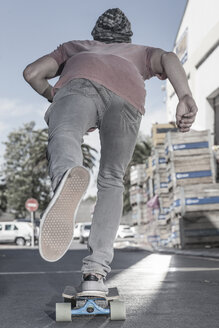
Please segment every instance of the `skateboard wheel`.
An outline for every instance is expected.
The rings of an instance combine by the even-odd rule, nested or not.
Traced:
[[[56,322],[60,322],[72,321],[71,310],[71,303],[56,303]]]
[[[125,320],[126,318],[126,312],[125,303],[122,301],[118,300],[114,300],[110,302],[110,319],[113,320]]]

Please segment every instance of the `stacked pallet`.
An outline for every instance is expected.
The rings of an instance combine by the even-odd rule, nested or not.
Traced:
[[[169,247],[175,247],[184,248],[193,246],[210,245],[219,244],[219,185],[216,181],[216,161],[218,157],[218,148],[213,153],[212,149],[210,131],[192,131],[185,133],[176,132],[176,128],[172,124],[166,125],[155,124],[152,128],[152,134],[153,146],[151,155],[146,162],[146,165],[134,166],[131,170],[131,180],[130,197],[132,205],[133,221],[139,223],[146,223],[147,227],[146,238],[149,243]]]
[[[152,150],[152,161],[154,170],[153,171],[153,176],[154,194],[158,196],[159,202],[159,211],[154,210],[154,222],[157,226],[157,232],[159,236],[159,245],[171,246],[171,240],[170,236],[171,224],[173,201],[172,187],[171,170],[170,162],[165,149],[165,138],[162,139],[163,144],[155,145]],[[172,130],[175,131],[174,127]]]
[[[130,181],[131,185],[137,185],[142,186],[146,179],[146,165],[144,164],[136,164],[138,165],[131,166],[130,171]]]
[[[145,188],[147,192],[149,197],[148,199],[151,199],[154,195],[154,178],[153,180],[154,174],[155,166],[151,156],[146,160],[146,175]]]
[[[175,124],[169,123],[171,124],[154,124],[152,127],[152,140],[153,144],[151,156],[148,159],[146,163],[146,181],[145,188],[149,197],[149,200],[147,204],[148,221],[147,232],[146,237],[148,242],[153,245],[162,243],[162,239],[166,239],[166,232],[164,226],[169,224],[168,220],[169,218],[167,213],[164,215],[160,213],[159,202],[159,197],[162,193],[162,195],[168,197],[169,188],[171,188],[170,172],[170,168],[168,162],[168,158],[165,152],[165,136],[168,131],[177,131]],[[164,198],[160,205],[164,207],[164,213],[168,205],[165,203]]]
[[[152,125],[152,130],[151,130],[153,146],[156,147],[160,145],[163,145],[166,137],[166,133],[171,130],[177,132],[177,128],[175,124],[176,123],[159,124],[157,123]]]
[[[160,237],[159,224],[163,225],[164,220],[160,220],[159,200],[158,197],[161,193],[167,193],[168,189],[168,185],[172,183],[168,179],[167,161],[167,157],[165,153],[164,143],[165,141],[165,136],[168,131],[176,131],[176,128],[174,124],[154,124],[152,127],[152,136],[153,146],[151,156],[147,159],[146,164],[146,181],[144,187],[146,190],[148,196],[147,209],[147,227],[146,234],[145,238],[147,239],[148,243],[155,246],[160,244]]]
[[[168,133],[165,142],[165,153],[171,164],[171,178],[174,187],[191,184],[202,183],[215,183],[215,167],[211,143],[211,138],[209,129],[204,131],[191,131],[185,134],[181,133]]]
[[[172,132],[166,134],[165,145],[165,152],[169,168],[171,186],[168,190],[168,196],[159,195],[160,205],[160,216],[168,226],[170,222],[171,230],[166,226],[167,230],[170,234],[165,246],[184,247],[195,245],[200,245],[208,239],[203,238],[199,238],[199,233],[206,235],[209,231],[199,225],[199,230],[192,230],[193,237],[189,239],[186,237],[190,229],[189,224],[188,217],[198,218],[199,214],[210,210],[214,211],[218,209],[217,203],[219,200],[216,190],[215,175],[215,167],[211,143],[210,131],[207,130],[203,131],[191,131],[185,134]],[[211,188],[213,191],[213,195],[209,196]],[[215,241],[218,241],[216,236]],[[210,239],[213,241],[214,237]]]
[[[214,145],[213,147],[213,151],[215,163],[216,177],[216,182],[219,182],[219,145]]]
[[[208,241],[209,243],[218,242],[218,235],[216,217],[219,201],[215,178],[215,163],[211,143],[210,131],[191,131],[185,134],[173,131],[167,131],[165,138],[155,138],[155,144],[152,150],[151,160],[147,162],[150,175],[151,183],[147,182],[147,188],[149,185],[149,190],[148,194],[152,197],[157,194],[159,201],[159,212],[153,208],[151,222],[157,226],[156,232],[159,236],[159,245],[170,247],[185,247],[193,245],[200,245]],[[204,218],[211,217],[214,223],[214,228],[204,221]],[[194,224],[197,219],[198,225]],[[151,189],[152,185],[153,191]]]
[[[204,184],[188,185],[177,188],[174,196],[175,211],[176,231],[179,238],[181,235],[181,246],[184,248],[193,246],[208,245],[219,245],[219,183],[213,183],[211,184]]]
[[[131,186],[129,190],[130,196],[130,201],[132,208],[132,220],[133,224],[141,224],[145,222],[147,222],[147,210],[146,203],[149,197],[145,187],[146,181],[146,164],[140,164],[132,166],[131,165],[130,172],[130,182]]]
[[[159,145],[161,146],[154,147],[152,150],[152,161],[154,169],[153,174],[154,172],[154,186],[155,194],[166,194],[172,186],[171,176],[170,167],[167,156],[166,157],[164,145]]]

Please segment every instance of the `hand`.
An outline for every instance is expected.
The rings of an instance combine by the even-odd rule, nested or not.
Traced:
[[[195,119],[198,109],[194,100],[192,96],[188,95],[185,95],[184,97],[179,100],[176,111],[176,120],[177,128],[178,126],[180,132],[187,132],[191,129],[190,128],[195,120]]]
[[[52,93],[52,87],[53,86],[49,85],[48,86],[45,90],[42,95],[44,97],[45,97],[51,104],[53,100]]]

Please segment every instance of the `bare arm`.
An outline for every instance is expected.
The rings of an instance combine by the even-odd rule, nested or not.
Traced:
[[[160,73],[165,72],[167,77],[171,83],[179,99],[179,102],[176,111],[176,122],[181,132],[187,132],[190,128],[195,119],[198,109],[196,105],[195,101],[192,96],[192,93],[189,87],[187,79],[186,74],[180,61],[175,53],[171,52],[167,52],[161,49],[157,48],[153,55],[152,53],[151,60],[151,64],[152,70],[156,73]]]
[[[189,95],[192,96],[192,93],[189,87],[187,79],[186,74],[180,61],[176,54],[172,52],[165,52],[162,56],[162,65],[166,74],[174,89],[180,101],[185,95]]]
[[[52,96],[51,92],[52,90],[52,86],[48,83],[48,79],[52,78],[58,75],[59,66],[58,65],[55,59],[49,56],[43,56],[26,67],[23,72],[24,79],[28,82],[35,91],[47,99],[51,102],[52,100]]]

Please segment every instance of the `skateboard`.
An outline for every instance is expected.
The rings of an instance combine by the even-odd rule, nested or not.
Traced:
[[[126,320],[126,310],[124,301],[120,300],[120,296],[117,287],[109,288],[109,293],[104,296],[97,292],[95,295],[87,295],[77,290],[77,287],[70,286],[66,286],[64,291],[62,294],[64,301],[63,303],[56,303],[56,321],[59,322],[68,321],[72,321],[72,316],[90,315],[105,315],[110,316],[110,320]]]

